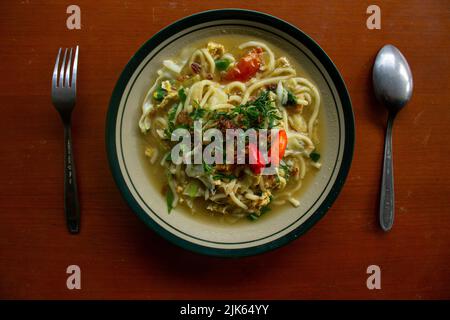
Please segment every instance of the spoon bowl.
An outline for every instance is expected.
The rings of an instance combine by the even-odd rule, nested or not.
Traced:
[[[373,86],[377,99],[392,112],[398,112],[411,98],[413,90],[413,79],[411,71],[406,59],[400,51],[394,45],[386,45],[378,52],[373,69]]]

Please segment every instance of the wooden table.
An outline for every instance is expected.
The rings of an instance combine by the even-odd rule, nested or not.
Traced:
[[[352,98],[356,124],[356,147],[351,171],[341,195],[324,219],[300,239],[278,250],[259,256],[237,260],[227,260],[200,256],[173,246],[148,229],[127,207],[114,183],[107,164],[104,141],[105,117],[111,92],[124,65],[141,44],[166,25],[189,14],[213,8],[242,6],[242,1],[211,1],[191,3],[187,1],[76,1],[81,9],[82,30],[67,30],[66,23],[68,2],[41,4],[26,0],[0,3],[0,64],[1,68],[0,91],[1,110],[0,123],[0,298],[88,299],[93,298],[154,299],[195,298],[377,299],[409,299],[450,298],[450,200],[449,164],[450,118],[449,53],[450,9],[446,1],[378,1],[382,13],[381,30],[367,30],[367,5],[357,1],[263,1],[243,7],[271,13],[296,25],[314,38],[331,57],[344,77]],[[394,131],[396,218],[393,231],[382,233],[377,223],[378,199],[386,112],[374,99],[371,86],[371,66],[377,52],[386,42],[398,46],[407,58],[414,74],[414,96],[408,107],[399,114]],[[50,102],[50,80],[57,48],[76,44],[81,46],[79,73],[78,100],[73,119],[73,135],[82,213],[82,232],[77,236],[68,235],[63,214],[63,133],[60,119]],[[370,290],[366,287],[367,267],[373,264],[381,267],[381,290]],[[81,268],[81,290],[68,290],[66,268],[73,263]]]

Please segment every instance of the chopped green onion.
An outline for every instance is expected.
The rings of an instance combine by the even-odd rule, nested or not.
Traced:
[[[246,217],[252,221],[254,221],[258,219],[259,217],[259,216],[253,213],[252,213]]]
[[[168,213],[170,213],[173,208],[174,195],[170,187],[169,187],[166,194],[166,201],[168,209]]]
[[[175,120],[176,112],[178,107],[177,104],[174,104],[171,108],[168,113],[168,128],[165,129],[164,132],[166,136],[166,138],[170,139],[171,135],[175,128]]]
[[[186,100],[186,96],[187,98],[184,88],[180,88],[178,91],[178,95],[181,102],[184,103]]]
[[[215,60],[215,64],[216,68],[220,71],[223,71],[227,70],[231,62],[230,60],[226,59],[217,59],[219,60]]]

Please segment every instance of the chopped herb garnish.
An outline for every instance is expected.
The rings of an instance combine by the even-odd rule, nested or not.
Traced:
[[[252,213],[246,217],[248,218],[248,219],[252,221],[254,221],[258,219],[260,217],[256,214]]]
[[[230,175],[219,172],[217,172],[213,177],[214,180],[219,180],[226,179],[233,180],[238,178],[235,175],[231,174]]]
[[[195,109],[188,115],[195,121],[196,120],[202,119],[206,112],[206,110],[200,107],[199,107]]]
[[[222,111],[215,111],[212,115],[212,119],[217,120],[221,118],[230,119],[228,120],[233,119],[234,115],[235,116],[234,114]]]
[[[270,129],[277,126],[278,121],[282,119],[273,103],[273,101],[270,96],[269,91],[263,91],[258,98],[253,101],[247,102],[246,104],[235,107],[231,112],[232,118],[236,118],[237,124],[244,129],[252,128],[259,129]]]

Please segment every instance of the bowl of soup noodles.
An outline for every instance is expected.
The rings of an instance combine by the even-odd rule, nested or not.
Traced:
[[[113,92],[107,117],[106,138],[108,157],[114,178],[124,198],[135,213],[152,229],[170,241],[184,248],[204,254],[233,257],[257,254],[282,246],[304,233],[323,216],[335,200],[343,185],[351,164],[354,139],[354,122],[350,99],[343,80],[335,66],[319,45],[297,28],[275,17],[254,11],[226,9],[202,12],[175,22],[155,35],[138,50],[124,69]]]

